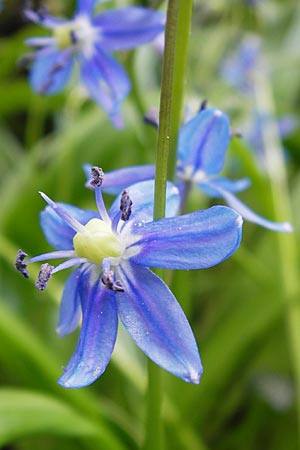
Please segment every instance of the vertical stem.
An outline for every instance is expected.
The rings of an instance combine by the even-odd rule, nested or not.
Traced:
[[[271,184],[272,195],[275,215],[276,220],[291,220],[292,216],[291,211],[291,206],[289,198],[287,177],[278,128],[274,118],[275,116],[275,111],[270,81],[267,76],[267,72],[263,67],[259,67],[255,75],[255,98],[258,111],[264,114],[268,118],[262,129],[264,145],[266,166]],[[279,257],[281,264],[282,293],[286,314],[289,345],[296,387],[296,402],[298,410],[298,420],[299,440],[300,438],[300,324],[299,273],[297,249],[298,242],[295,233],[285,234],[277,232],[278,250]]]
[[[156,159],[156,169],[154,203],[154,219],[163,218],[165,214],[166,198],[166,186],[169,166],[169,173],[173,176],[175,171],[177,139],[183,99],[184,78],[189,37],[192,5],[192,0],[169,0],[168,4],[163,68],[160,103],[158,137]],[[162,396],[162,370],[149,360],[148,367],[148,386],[146,432],[144,450],[162,450],[164,446],[162,432],[161,412]]]

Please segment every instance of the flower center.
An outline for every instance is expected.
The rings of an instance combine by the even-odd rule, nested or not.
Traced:
[[[73,238],[74,249],[79,257],[84,257],[97,264],[101,264],[103,259],[107,257],[118,257],[122,255],[123,251],[123,247],[112,231],[110,224],[99,219],[91,219],[85,226],[85,233],[79,232]]]
[[[87,16],[79,16],[74,20],[58,26],[54,29],[53,33],[56,40],[57,46],[61,51],[69,47],[73,47],[73,49],[81,51],[88,57],[92,55],[94,43],[97,36],[97,30],[92,25],[89,20]]]

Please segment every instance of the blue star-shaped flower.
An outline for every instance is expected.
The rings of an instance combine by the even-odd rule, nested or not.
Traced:
[[[97,212],[82,210],[70,205],[52,202],[45,194],[41,194],[48,204],[41,214],[41,225],[48,241],[57,251],[30,258],[27,263],[59,258],[67,260],[54,268],[49,263],[42,264],[36,285],[40,289],[44,289],[51,276],[60,270],[76,266],[66,282],[62,298],[59,321],[57,329],[60,335],[66,335],[76,328],[82,314],[82,326],[77,347],[58,383],[65,387],[79,387],[88,385],[93,382],[104,372],[112,354],[117,334],[118,316],[131,337],[147,356],[164,369],[188,382],[198,383],[202,372],[202,367],[196,343],[188,322],[179,304],[165,283],[147,268],[188,269],[207,268],[219,263],[230,256],[239,247],[242,230],[242,219],[236,212],[226,206],[217,206],[182,216],[174,217],[179,205],[178,189],[170,183],[167,189],[167,218],[152,221],[154,185],[152,180],[132,185],[117,198],[108,213],[104,207],[100,186],[102,177],[100,168],[93,168]],[[29,277],[24,259],[28,256],[19,249],[15,267],[25,276]]]
[[[234,181],[219,175],[224,165],[226,154],[231,139],[230,124],[227,115],[215,108],[201,110],[198,114],[184,125],[180,129],[177,153],[177,185],[183,197],[192,184],[196,185],[210,197],[222,197],[228,205],[237,211],[244,219],[275,231],[290,232],[294,229],[288,222],[279,223],[268,220],[257,214],[236,197],[235,193],[243,190],[249,186],[250,180],[245,178]],[[106,173],[103,189],[111,193],[116,193],[136,180],[140,181],[155,178],[155,166],[150,165],[133,166]],[[90,171],[90,165],[86,164],[85,170]]]
[[[79,62],[82,82],[91,96],[106,112],[116,126],[120,126],[122,122],[119,113],[122,102],[130,90],[130,82],[122,66],[109,54],[113,51],[130,49],[155,39],[164,29],[165,17],[163,13],[140,7],[129,7],[116,10],[106,11],[99,15],[93,16],[93,8],[96,0],[78,0],[77,10],[72,20],[58,19],[50,16],[43,10],[36,12],[26,8],[25,15],[32,21],[52,30],[52,36],[26,39],[27,44],[37,48],[34,61],[30,75],[30,82],[33,89],[42,94],[53,94],[61,90],[69,78],[75,59]]]

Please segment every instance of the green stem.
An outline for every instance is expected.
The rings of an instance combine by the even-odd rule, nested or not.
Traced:
[[[259,69],[255,76],[256,102],[258,111],[268,117],[268,119],[262,128],[265,154],[265,160],[271,185],[271,189],[276,220],[291,220],[292,216],[288,188],[287,176],[278,129],[275,119],[275,110],[273,102],[273,96],[268,77],[266,71]],[[297,250],[298,243],[295,233],[286,234],[282,233],[277,233],[279,259],[281,264],[282,296],[286,313],[290,354],[292,360],[294,376],[296,385],[296,402],[298,410],[298,418],[299,440],[300,438],[300,327],[299,274],[299,270]]]
[[[158,137],[156,159],[156,169],[154,203],[154,220],[165,217],[166,195],[166,186],[168,173],[174,175],[175,170],[177,141],[183,97],[184,78],[187,50],[189,38],[192,0],[168,0],[165,45],[160,103]],[[146,430],[144,450],[161,450],[163,445],[161,414],[162,394],[162,376],[161,369],[149,361],[148,368],[148,386]]]

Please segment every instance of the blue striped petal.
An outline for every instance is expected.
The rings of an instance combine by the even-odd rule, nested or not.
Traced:
[[[202,367],[195,339],[189,324],[180,306],[172,293],[162,280],[146,268],[137,266],[123,261],[116,272],[126,292],[116,294],[119,316],[127,331],[132,338],[147,356],[157,364],[164,369],[188,382],[198,383],[202,372]]]
[[[32,66],[30,74],[30,84],[33,89],[40,94],[54,94],[61,90],[69,79],[73,63],[73,57],[72,57],[69,49],[62,51],[55,50],[55,47],[46,47],[36,53],[36,58]]]
[[[207,268],[217,264],[228,258],[239,247],[242,233],[242,218],[232,209],[222,206],[215,206],[209,209],[191,213],[186,215],[154,221],[135,228],[132,232],[136,234],[136,241],[127,249],[133,253],[137,251],[135,255],[130,257],[130,261],[150,267],[174,269],[194,269]]]
[[[93,54],[91,58],[87,58],[82,55],[81,58],[81,71],[82,79],[90,95],[105,111],[110,117],[115,126],[122,126],[122,121],[119,113],[122,102],[128,94],[130,89],[130,82],[126,73],[122,66],[113,58],[102,50],[99,46],[96,46]]]
[[[60,309],[59,319],[57,327],[57,332],[60,336],[64,336],[73,332],[77,327],[79,323],[81,316],[80,298],[79,297],[78,287],[82,273],[82,268],[80,267],[73,271],[66,281],[61,302]]]
[[[40,214],[40,223],[47,241],[50,245],[59,250],[72,249],[73,247],[73,238],[76,232],[60,218],[50,206],[47,206]],[[81,209],[71,205],[63,203],[57,203],[70,213],[77,221],[84,225],[93,218],[100,218],[97,212]]]
[[[214,175],[220,172],[224,164],[226,151],[230,141],[230,126],[228,117],[219,110],[214,108],[200,111],[195,117],[184,125],[180,130],[178,148],[178,159],[181,166],[194,174],[198,171],[201,171],[208,175]]]
[[[222,197],[222,196],[217,188],[220,188],[230,192],[239,192],[248,188],[251,184],[250,179],[246,178],[235,180],[231,180],[227,178],[223,177],[219,177],[212,180],[212,181],[208,180],[208,182],[201,182],[197,183],[200,189],[208,195],[212,197]]]
[[[116,302],[114,293],[103,286],[98,279],[93,285],[90,283],[90,274],[86,273],[80,281],[79,292],[82,310],[82,325],[79,340],[76,349],[58,382],[62,386],[68,388],[77,388],[89,385],[95,381],[105,370],[110,359],[115,343],[118,323]],[[93,274],[91,274],[91,279],[93,279]]]
[[[94,18],[93,25],[101,27],[101,45],[108,51],[131,49],[155,39],[158,35],[164,31],[166,16],[161,12],[139,7],[128,7],[115,10],[106,11]]]

